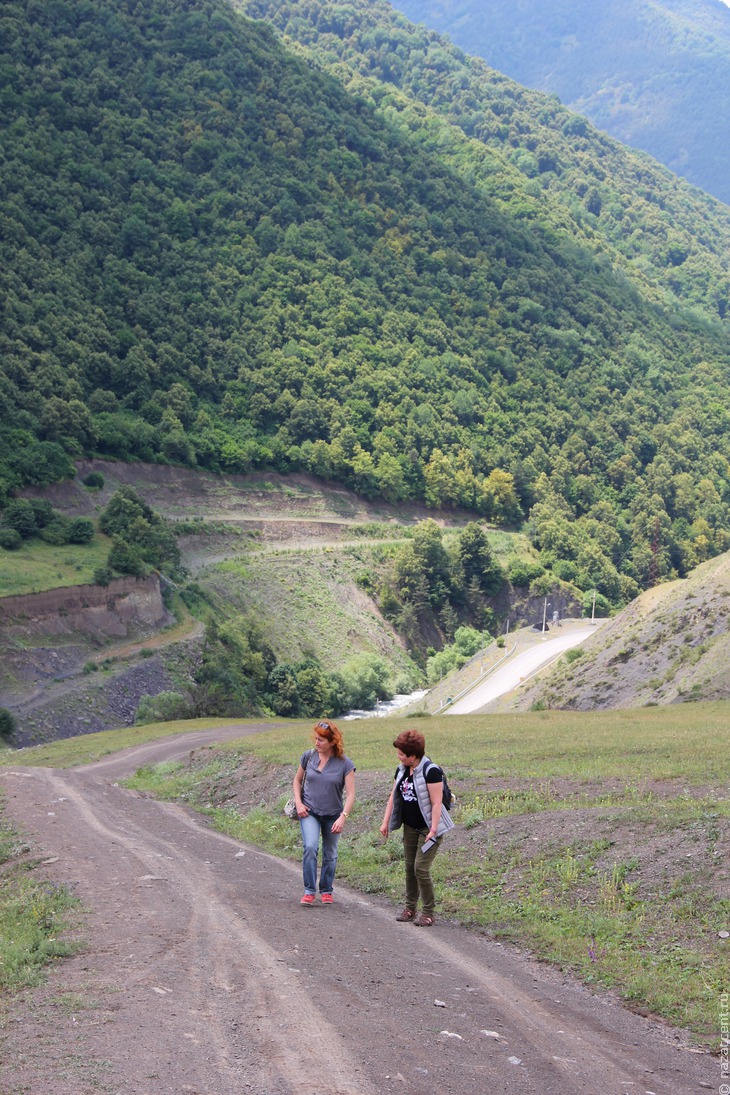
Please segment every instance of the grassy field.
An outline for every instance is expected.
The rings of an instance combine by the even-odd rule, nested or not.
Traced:
[[[592,713],[534,712],[523,715],[364,720],[344,724],[347,752],[357,763],[358,802],[340,847],[339,878],[354,888],[402,901],[402,855],[398,836],[384,843],[377,832],[395,763],[392,737],[409,724],[426,734],[428,753],[445,765],[458,800],[454,813],[457,826],[435,863],[439,915],[457,920],[502,941],[514,943],[592,985],[612,988],[632,1007],[690,1030],[699,1045],[717,1049],[719,995],[730,986],[727,931],[730,927],[728,852],[730,845],[730,757],[727,749],[728,703]],[[142,769],[129,784],[201,808],[222,831],[293,860],[300,856],[298,829],[281,812],[297,758],[309,742],[311,723],[294,722],[283,728],[197,752],[195,762]],[[184,723],[79,738],[0,757],[0,763],[77,764],[151,736],[180,731]]]
[[[55,546],[38,539],[24,542],[18,551],[0,550],[0,597],[33,593],[66,586],[92,583],[94,570],[105,564],[111,545],[109,538],[97,532],[89,544]]]

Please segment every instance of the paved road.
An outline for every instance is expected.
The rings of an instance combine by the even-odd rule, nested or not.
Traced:
[[[538,645],[516,655],[475,687],[465,696],[454,703],[445,713],[450,714],[467,714],[477,711],[493,700],[515,688],[538,669],[559,656],[567,650],[583,642],[596,631],[595,625],[567,632],[555,638],[537,639]]]

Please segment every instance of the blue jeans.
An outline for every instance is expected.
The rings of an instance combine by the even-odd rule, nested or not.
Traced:
[[[317,887],[317,865],[320,837],[322,844],[322,858],[319,885],[320,893],[332,893],[337,859],[337,849],[340,833],[332,833],[332,826],[339,815],[327,816],[319,816],[310,812],[308,816],[299,820],[303,844],[303,878],[305,893],[315,894]]]

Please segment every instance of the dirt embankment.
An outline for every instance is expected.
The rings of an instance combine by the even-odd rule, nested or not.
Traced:
[[[132,627],[143,626],[158,628],[170,622],[170,616],[163,603],[159,575],[153,574],[143,578],[125,577],[113,579],[107,586],[87,585],[64,587],[30,594],[0,598],[0,629],[8,635],[28,635],[35,631],[45,634],[78,632],[84,634],[113,637],[126,636]]]
[[[9,708],[19,724],[13,743],[21,746],[132,723],[142,696],[173,689],[175,676],[169,663],[176,658],[172,652],[160,656],[153,651],[161,630],[174,623],[174,616],[165,608],[158,574],[142,578],[126,577],[113,580],[109,585],[68,587],[0,600],[0,705]],[[184,638],[188,642],[200,637],[193,620]],[[133,658],[138,660],[112,668],[114,659]]]

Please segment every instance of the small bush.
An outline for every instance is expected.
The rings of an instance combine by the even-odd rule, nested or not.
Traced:
[[[93,539],[94,533],[94,526],[92,521],[87,518],[79,517],[79,518],[70,519],[67,532],[68,542],[74,544],[87,544]]]
[[[59,516],[53,508],[50,502],[44,499],[31,499],[30,502],[35,518],[38,529],[42,529],[52,522],[55,518]]]
[[[6,742],[10,742],[14,736],[16,729],[16,720],[10,711],[5,708],[0,708],[0,738]]]
[[[512,563],[509,569],[508,574],[509,580],[514,587],[528,587],[532,581],[545,573],[544,569],[539,563],[530,561],[519,560]]]
[[[15,530],[23,539],[27,539],[37,534],[38,530],[38,525],[34,508],[27,499],[15,499],[9,503],[4,512],[4,524]]]
[[[135,725],[143,725],[156,722],[165,722],[188,718],[192,715],[191,705],[182,694],[172,691],[165,691],[155,695],[142,695],[135,717]]]
[[[105,482],[104,477],[100,472],[91,472],[82,480],[83,484],[89,489],[99,489],[103,488]]]
[[[58,516],[39,531],[41,539],[50,544],[56,546],[60,546],[69,543],[69,534],[70,522],[62,517]]]
[[[22,537],[16,529],[8,527],[2,527],[0,530],[0,547],[10,551],[18,549],[22,543]]]

